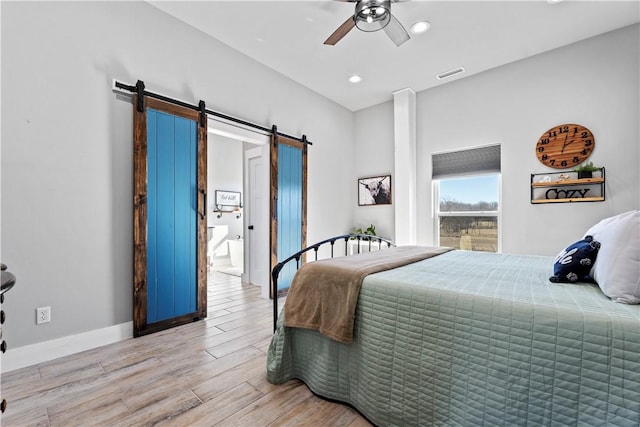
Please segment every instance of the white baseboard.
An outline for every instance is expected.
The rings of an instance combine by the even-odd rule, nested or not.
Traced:
[[[1,372],[7,372],[80,352],[127,339],[132,337],[133,324],[132,321],[82,333],[68,336],[52,340],[16,348],[9,348],[2,357],[0,368]]]

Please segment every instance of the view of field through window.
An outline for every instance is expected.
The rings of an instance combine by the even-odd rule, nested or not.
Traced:
[[[499,187],[498,182],[498,175],[445,179],[439,181],[439,219],[440,245],[466,250],[497,252],[498,248],[498,224],[497,220]]]

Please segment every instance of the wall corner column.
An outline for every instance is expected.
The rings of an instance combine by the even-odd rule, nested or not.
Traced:
[[[417,235],[416,162],[416,94],[412,89],[406,88],[393,93],[394,99],[394,167],[393,188],[393,198],[395,218],[395,244],[400,245],[416,245]]]

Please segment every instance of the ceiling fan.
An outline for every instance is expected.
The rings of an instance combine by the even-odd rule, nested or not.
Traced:
[[[391,6],[392,0],[337,0],[341,1],[355,2],[355,13],[334,31],[324,43],[326,45],[334,45],[342,39],[355,26],[362,31],[369,32],[377,31],[383,29],[390,39],[398,46],[399,46],[411,38],[402,25],[391,13]],[[393,0],[394,3],[400,0]]]

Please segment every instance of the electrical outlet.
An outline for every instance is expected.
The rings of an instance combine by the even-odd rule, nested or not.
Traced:
[[[39,308],[36,308],[36,324],[38,324],[47,323],[51,321],[51,308],[49,307],[43,307]]]

